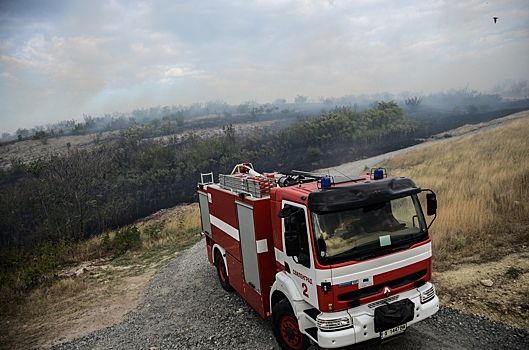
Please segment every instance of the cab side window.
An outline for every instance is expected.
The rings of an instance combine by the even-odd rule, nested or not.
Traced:
[[[289,217],[285,218],[285,231],[296,231],[299,238],[299,252],[296,262],[310,269],[311,264],[310,259],[310,252],[308,238],[308,232],[306,222],[305,212],[300,208],[288,205],[285,205],[285,208],[291,207],[293,214]]]

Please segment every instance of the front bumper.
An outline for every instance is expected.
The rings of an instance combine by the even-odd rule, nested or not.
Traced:
[[[333,319],[345,315],[349,315],[352,319],[352,327],[345,329],[333,331],[323,331],[318,328],[317,335],[317,339],[314,339],[321,348],[336,348],[346,346],[376,338],[380,338],[380,333],[375,331],[375,326],[374,317],[376,305],[369,306],[363,305],[358,307],[341,312],[323,314],[319,317]],[[439,300],[436,294],[429,302],[422,304],[420,299],[420,295],[434,286],[429,282],[419,288],[408,291],[397,295],[390,298],[392,302],[408,299],[413,302],[415,306],[413,319],[405,324],[408,326],[427,318],[431,316],[437,312],[439,308]]]

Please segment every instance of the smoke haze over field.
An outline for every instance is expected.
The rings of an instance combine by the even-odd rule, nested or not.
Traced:
[[[282,97],[291,103],[298,94],[315,100],[320,96],[340,96],[351,94],[410,91],[422,94],[464,87],[489,92],[500,83],[529,78],[529,2],[525,0],[437,1],[250,0],[246,1],[226,0],[77,1],[61,0],[2,0],[0,4],[0,131],[13,133],[18,127],[29,128],[62,120],[81,119],[84,112],[93,116],[143,107],[188,104],[220,99],[234,105],[252,99],[264,104]]]

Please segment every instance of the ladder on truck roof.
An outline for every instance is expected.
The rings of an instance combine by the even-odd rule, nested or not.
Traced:
[[[259,198],[268,197],[270,194],[270,189],[274,187],[276,183],[274,177],[253,177],[241,174],[231,175],[227,175],[219,174],[219,186],[224,189],[234,192],[237,194],[244,194]]]

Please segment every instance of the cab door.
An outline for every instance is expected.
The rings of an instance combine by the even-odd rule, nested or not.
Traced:
[[[317,306],[317,293],[314,264],[314,258],[312,255],[312,246],[306,207],[293,202],[283,201],[282,208],[279,215],[282,219],[283,247],[284,247],[283,262],[286,272],[290,274],[302,298],[312,305]]]

